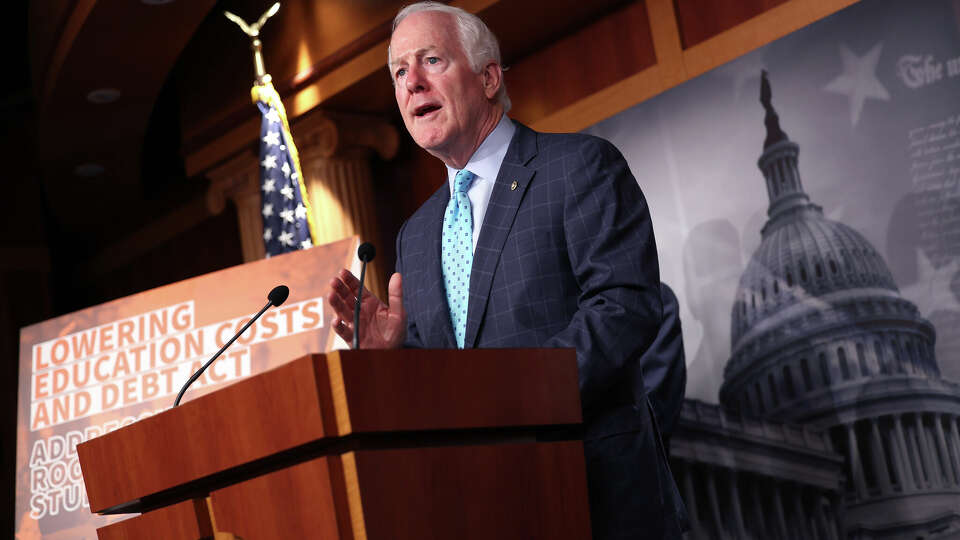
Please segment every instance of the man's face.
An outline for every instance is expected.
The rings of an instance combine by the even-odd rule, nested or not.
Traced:
[[[484,72],[474,73],[459,41],[454,18],[444,13],[427,11],[414,13],[404,18],[393,34],[391,40],[392,63],[391,68],[395,86],[395,96],[406,127],[417,144],[449,164],[467,160],[487,133],[483,132],[496,110],[496,104],[491,100],[497,89],[484,88]]]

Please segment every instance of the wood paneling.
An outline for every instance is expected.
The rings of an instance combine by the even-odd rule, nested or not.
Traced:
[[[77,449],[84,472],[91,511],[98,511],[151,494],[324,437],[327,432],[321,414],[320,402],[312,357],[305,357],[208,395],[184,403],[176,409],[140,421],[125,428],[78,445]],[[90,471],[130,471],[123,475],[113,475],[112,480],[90,481]],[[171,438],[158,441],[158,436]],[[144,463],[157,463],[152,468]]]
[[[401,539],[438,540],[460,539],[467,540],[590,539],[585,473],[572,471],[584,471],[583,447],[580,441],[569,442],[512,444],[492,446],[460,446],[355,452],[357,487],[366,535],[371,540]]]
[[[789,0],[674,0],[682,41],[684,48],[689,48],[738,25],[776,6],[784,3]]]
[[[526,539],[537,538],[584,540],[590,537],[586,482],[582,444],[579,440],[565,442],[429,447],[348,452],[341,456],[322,457],[213,492],[210,498],[217,529],[246,538],[322,538],[350,540],[450,540]]]
[[[592,24],[519,61],[506,73],[505,80],[514,104],[511,116],[523,122],[531,122],[575,102],[584,96],[592,94],[652,65],[656,62],[649,22],[644,2],[636,2],[604,17]]]
[[[196,539],[212,537],[214,533],[205,499],[192,499],[119,522],[98,529],[98,540],[147,540]]]
[[[228,532],[245,539],[349,539],[350,526],[345,523],[338,523],[338,516],[347,512],[339,457],[322,457],[215,491],[209,496],[218,531]],[[266,504],[271,501],[287,503],[274,505]]]
[[[303,446],[336,436],[481,428],[534,428],[538,426],[579,424],[581,419],[576,358],[572,350],[548,349],[500,349],[451,352],[447,350],[335,351],[327,355],[310,355],[187,402],[180,406],[76,446],[84,476],[91,510],[98,512],[142,498],[156,498],[157,494],[183,484],[244,466],[282,452],[303,450]]]
[[[578,101],[557,110],[551,111],[531,123],[531,127],[545,131],[579,131],[673,87],[853,4],[858,0],[789,0],[748,20],[687,49],[682,47],[673,0],[646,0],[657,58],[657,62],[651,66],[592,94],[583,95]]]
[[[581,423],[581,413],[575,353],[567,349],[500,350],[496,351],[474,349],[458,351],[454,360],[447,350],[400,349],[386,354],[382,351],[335,351],[327,355],[334,396],[340,395],[343,402],[334,404],[338,413],[349,411],[349,423],[353,432],[369,433],[387,430],[426,430],[512,426],[528,426]],[[341,422],[339,434],[346,433]],[[333,376],[340,372],[339,381]]]

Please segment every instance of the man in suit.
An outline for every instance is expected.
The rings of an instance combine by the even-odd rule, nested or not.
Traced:
[[[586,135],[537,133],[507,118],[509,107],[496,38],[478,17],[442,4],[422,3],[406,7],[396,16],[388,56],[399,110],[414,141],[447,165],[449,184],[442,187],[402,226],[397,238],[397,272],[390,278],[387,303],[365,294],[361,314],[361,348],[575,347],[579,370],[593,538],[675,538],[685,526],[686,514],[668,467],[638,360],[656,337],[662,314],[657,255],[648,209],[640,189],[619,152],[607,141]],[[359,282],[345,269],[332,280],[328,300],[336,315],[334,329],[345,341],[353,340],[352,309]]]

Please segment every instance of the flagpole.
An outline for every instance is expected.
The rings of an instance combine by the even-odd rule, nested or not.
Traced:
[[[263,126],[275,121],[279,123],[280,131],[261,141],[261,158],[270,160],[262,164],[261,178],[264,183],[263,203],[265,252],[268,256],[293,249],[306,249],[319,239],[296,148],[282,101],[272,84],[272,78],[266,71],[262,53],[262,43],[258,36],[266,21],[279,11],[280,3],[276,2],[253,23],[249,23],[229,11],[224,11],[224,15],[251,38],[251,49],[253,53],[256,79],[251,90],[251,98],[255,104],[259,103],[264,116]],[[285,224],[276,222],[274,207],[280,208],[295,203],[304,207],[297,210],[297,219],[293,220],[289,215],[284,218],[286,222],[301,227],[296,221],[302,219],[305,223],[308,237],[298,243],[291,243],[290,234],[297,231],[284,230]],[[289,194],[285,195],[286,199],[277,199],[277,192],[273,186],[278,182],[296,184],[296,196]],[[287,167],[281,179],[272,168]],[[276,149],[272,145],[279,148],[283,152],[265,157]],[[274,229],[281,231],[274,237]],[[277,245],[277,240],[282,240],[283,244]],[[289,207],[284,210],[292,212]],[[268,221],[272,224],[269,228]]]

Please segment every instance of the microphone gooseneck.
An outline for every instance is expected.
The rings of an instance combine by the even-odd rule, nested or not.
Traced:
[[[213,362],[268,309],[272,306],[279,306],[289,297],[289,288],[281,284],[270,291],[267,304],[253,317],[200,368],[187,380],[180,390],[173,405],[174,407],[178,406],[185,392],[192,383],[196,381]]]
[[[359,341],[360,326],[359,321],[361,309],[362,294],[366,268],[368,262],[372,261],[376,254],[376,249],[370,242],[364,242],[358,248],[357,254],[362,263],[359,281],[359,286],[356,298],[354,313],[353,336],[352,348],[355,350],[359,349]]]

